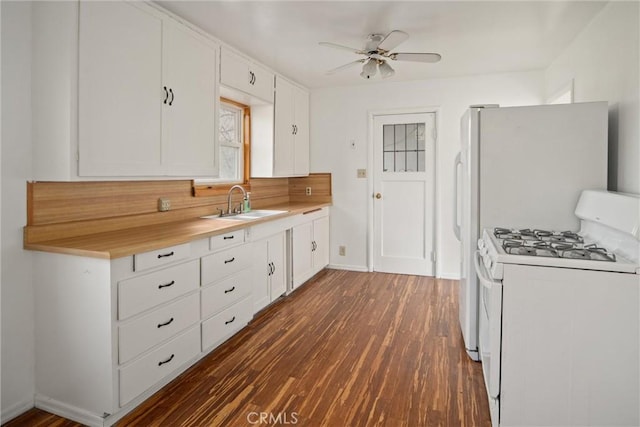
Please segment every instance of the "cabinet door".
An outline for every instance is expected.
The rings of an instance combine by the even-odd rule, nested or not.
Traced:
[[[246,92],[248,91],[250,78],[248,63],[242,58],[234,53],[223,47],[221,50],[220,84]]]
[[[216,157],[217,135],[216,129],[217,117],[216,65],[217,47],[189,29],[166,21],[163,31],[164,59],[163,88],[168,88],[167,102],[163,102],[163,162],[167,176],[217,176],[217,161]]]
[[[283,295],[287,290],[285,252],[285,233],[281,233],[270,238],[269,239],[269,260],[272,267],[270,279],[270,300],[271,302]]]
[[[293,85],[282,79],[276,78],[275,112],[274,141],[274,176],[291,176],[293,173],[293,134],[294,130],[293,123]]]
[[[293,287],[296,288],[313,275],[312,241],[313,233],[313,224],[311,221],[293,227],[292,232],[292,257],[293,279]]]
[[[315,244],[315,249],[313,252],[313,272],[315,273],[326,267],[329,263],[329,216],[321,218],[314,221],[313,226],[313,237]]]
[[[264,239],[253,243],[253,259],[252,263],[253,275],[253,287],[252,291],[253,307],[253,313],[257,312],[269,304],[270,300],[270,293],[269,289],[270,285],[268,251],[268,239]]]
[[[294,123],[295,127],[294,154],[294,175],[309,175],[309,97],[308,93],[298,88],[294,88],[293,92],[294,100]]]
[[[135,4],[124,2],[81,2],[79,15],[79,97],[78,102],[79,176],[142,176],[159,175],[161,171],[161,119],[162,93],[161,78],[162,56],[162,17],[156,12],[142,4]]]
[[[272,104],[274,100],[274,75],[264,68],[256,64],[253,63],[249,64],[250,82],[250,93],[255,96]]]

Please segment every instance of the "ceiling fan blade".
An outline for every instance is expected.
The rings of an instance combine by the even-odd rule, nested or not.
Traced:
[[[359,54],[364,54],[364,52],[358,49],[353,48],[333,43],[329,42],[319,42],[320,45],[348,51]]]
[[[437,62],[441,60],[441,55],[436,53],[394,53],[389,55],[389,58],[393,60],[406,61],[420,62],[433,63]]]
[[[393,30],[381,41],[377,47],[382,50],[389,51],[393,49],[409,38],[408,34],[402,31],[398,30]]]
[[[358,64],[364,63],[367,59],[360,59],[341,66],[325,72],[326,75],[330,75],[343,70],[346,69],[350,68]]]

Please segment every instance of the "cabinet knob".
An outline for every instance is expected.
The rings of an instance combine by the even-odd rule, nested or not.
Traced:
[[[376,193],[375,196],[376,199],[381,199],[382,197],[381,193]]]

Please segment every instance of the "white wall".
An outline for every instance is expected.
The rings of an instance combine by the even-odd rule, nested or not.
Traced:
[[[26,182],[31,176],[31,34],[31,3],[1,1],[2,75],[2,100],[1,207],[2,251],[1,266],[1,373],[1,400],[2,422],[33,406],[34,382],[34,308],[30,253],[22,249],[22,229],[26,220]]]
[[[609,101],[609,189],[640,194],[640,114],[639,103],[640,81],[639,69],[640,61],[639,29],[640,15],[640,2],[619,2],[615,1],[609,3],[548,68],[545,74],[546,96],[551,95],[567,82],[574,78],[574,102],[599,101]]]
[[[331,172],[333,177],[333,197],[334,205],[332,209],[330,262],[333,266],[354,269],[367,269],[367,222],[370,196],[366,180],[371,179],[372,171],[368,171],[368,179],[356,179],[356,168],[367,168],[368,152],[368,112],[375,111],[419,107],[438,107],[440,112],[438,122],[436,204],[437,273],[438,277],[459,278],[459,247],[452,230],[453,200],[453,161],[459,149],[459,119],[470,104],[495,103],[505,106],[541,104],[543,100],[544,84],[543,70],[528,72],[406,82],[365,82],[358,86],[318,89],[312,91],[310,101],[311,129],[311,171]],[[339,245],[346,245],[346,256],[338,256]],[[351,139],[356,140],[356,149],[352,150],[348,144]]]

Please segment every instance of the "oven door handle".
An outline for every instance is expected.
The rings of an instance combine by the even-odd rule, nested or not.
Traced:
[[[502,282],[493,280],[488,275],[482,261],[482,256],[480,251],[475,251],[474,256],[475,269],[479,280],[486,292],[482,292],[480,298],[485,311],[488,322],[487,328],[487,332],[489,339],[489,348],[482,351],[488,351],[491,359],[491,363],[486,381],[489,396],[494,399],[498,398],[500,391],[501,354],[502,304]]]
[[[495,281],[488,277],[485,267],[482,264],[482,255],[480,251],[476,250],[474,254],[474,259],[475,269],[479,280],[483,287],[487,288],[487,290],[491,291],[492,287],[497,285],[501,285],[501,281]]]

